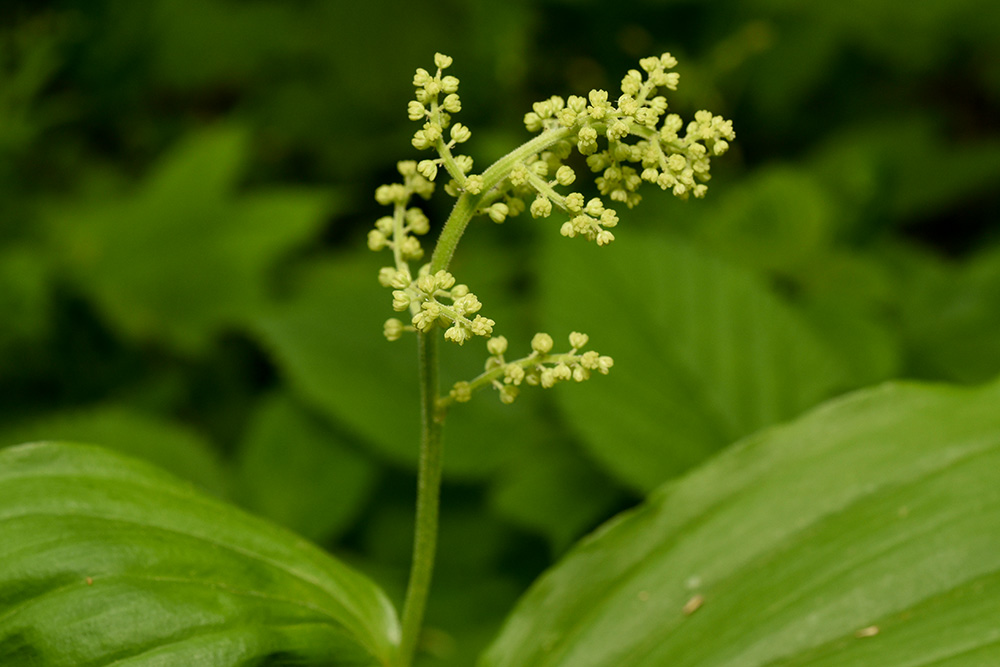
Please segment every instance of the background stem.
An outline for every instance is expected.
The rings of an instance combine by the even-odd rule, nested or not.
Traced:
[[[432,578],[437,539],[443,446],[442,437],[443,417],[436,408],[438,396],[438,338],[436,329],[430,332],[417,334],[421,393],[421,444],[419,461],[415,533],[412,563],[403,611],[400,665],[404,667],[411,665],[422,623]]]

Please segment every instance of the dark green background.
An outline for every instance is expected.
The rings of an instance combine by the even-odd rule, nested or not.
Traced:
[[[394,162],[417,157],[405,111],[415,67],[431,67],[435,50],[452,55],[478,170],[527,138],[520,119],[537,99],[614,87],[640,57],[669,50],[680,59],[681,87],[669,100],[685,117],[704,107],[735,121],[734,150],[715,162],[707,201],[680,202],[651,189],[638,209],[620,212],[619,242],[600,251],[557,237],[557,220],[474,224],[459,251],[454,271],[476,291],[516,353],[541,326],[560,340],[573,328],[589,331],[595,347],[619,361],[611,376],[550,392],[528,391],[509,409],[487,393],[455,411],[449,424],[441,556],[429,615],[428,664],[468,665],[526,585],[576,538],[656,485],[733,440],[850,389],[897,377],[976,383],[1000,374],[1000,6],[987,0],[671,2],[369,2],[179,0],[3,3],[0,23],[0,444],[56,438],[105,444],[152,460],[200,486],[293,528],[361,568],[399,600],[409,557],[416,436],[414,341],[384,342],[380,322],[393,314],[374,274],[386,259],[364,249],[364,235],[382,211],[373,200],[374,188],[396,177]],[[445,348],[447,382],[474,375],[486,352],[477,344]],[[745,326],[788,337],[745,349]],[[450,205],[443,193],[426,209],[438,226]],[[722,332],[706,352],[696,331]]]

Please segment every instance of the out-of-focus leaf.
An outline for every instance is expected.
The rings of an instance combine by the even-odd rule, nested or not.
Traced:
[[[490,505],[499,516],[542,535],[547,538],[554,553],[561,553],[577,538],[608,514],[623,495],[617,484],[604,475],[581,453],[554,438],[549,438],[539,447],[524,451],[501,470],[490,490]]]
[[[829,196],[816,180],[806,173],[787,166],[766,168],[722,193],[712,193],[721,200],[695,229],[700,239],[724,256],[754,269],[787,273],[795,271],[823,250],[830,242],[834,225],[835,207]]]
[[[1000,248],[984,251],[964,265],[956,265],[924,252],[898,247],[887,260],[898,276],[898,301],[903,335],[909,348],[910,362],[915,372],[923,376],[967,382],[983,381],[1000,372],[1000,288]]]
[[[269,270],[279,258],[316,232],[330,206],[330,194],[315,190],[289,189],[258,190],[241,197],[231,192],[245,165],[248,139],[246,132],[233,127],[217,127],[193,136],[165,156],[134,195],[89,207],[63,208],[53,214],[51,235],[63,261],[80,286],[126,334],[142,339],[166,341],[185,351],[200,351],[214,332],[247,319],[264,304]]]
[[[556,667],[695,665],[827,665],[992,664],[1000,660],[1000,633],[995,622],[1000,606],[1000,383],[977,389],[891,385],[861,392],[826,405],[790,424],[751,437],[680,480],[664,485],[642,506],[610,522],[537,582],[509,619],[503,632],[479,664],[483,667],[517,666]]]
[[[330,429],[285,396],[274,396],[263,403],[255,412],[237,458],[238,479],[241,485],[239,499],[251,510],[288,527],[310,539],[320,541],[330,539],[349,525],[370,493],[375,477],[375,469],[369,461],[340,442]]]
[[[162,418],[114,405],[107,405],[86,409],[54,413],[4,430],[0,435],[0,447],[26,442],[47,441],[68,441],[101,445],[130,456],[146,460],[216,495],[226,495],[229,486],[228,476],[210,442],[193,430]]]
[[[548,243],[543,261],[542,302],[548,330],[560,336],[574,329],[590,334],[592,347],[616,359],[611,375],[590,380],[583,386],[555,388],[561,406],[590,452],[622,480],[643,491],[697,463],[722,446],[763,427],[784,420],[819,402],[845,383],[846,377],[835,356],[794,313],[754,276],[681,243],[623,228],[612,247],[602,248],[557,237]]]
[[[389,292],[377,284],[378,265],[370,255],[357,254],[311,267],[303,277],[293,298],[255,320],[254,329],[296,392],[313,405],[369,442],[379,453],[412,469],[419,451],[419,406],[416,343],[411,334],[391,343],[382,336],[382,323],[392,315]],[[496,397],[486,394],[450,410],[445,430],[445,473],[451,475],[481,477],[510,455],[510,450],[534,441],[530,408],[525,401],[511,406],[502,405]],[[471,341],[463,347],[441,344],[442,382],[473,378],[488,355],[482,341]],[[492,317],[488,304],[483,310]]]
[[[0,452],[0,592],[0,660],[5,664],[43,664],[47,666],[185,664],[224,665],[273,663],[387,667],[394,659],[399,630],[392,606],[373,583],[293,534],[204,496],[154,468],[98,448],[50,443],[15,447]]]

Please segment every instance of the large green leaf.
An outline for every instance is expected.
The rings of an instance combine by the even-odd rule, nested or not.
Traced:
[[[740,443],[684,478],[660,487],[643,505],[605,526],[538,581],[509,619],[502,634],[481,660],[481,667],[524,666],[541,667],[771,665],[1000,665],[1000,391],[1000,383],[977,389],[888,384],[832,402],[786,426],[766,430]]]
[[[644,491],[706,458],[711,452],[762,427],[787,419],[825,398],[849,381],[834,351],[822,342],[797,314],[752,274],[677,241],[623,229],[613,247],[599,248],[558,238],[546,247],[542,285],[543,312],[549,332],[562,336],[574,328],[590,334],[594,348],[615,358],[613,373],[580,387],[558,387],[555,392],[588,449],[618,477]]]
[[[376,585],[297,536],[212,499],[150,466],[95,447],[41,442],[0,451],[0,654],[3,665],[209,665],[277,664],[374,666],[392,664],[399,627],[392,607]]]

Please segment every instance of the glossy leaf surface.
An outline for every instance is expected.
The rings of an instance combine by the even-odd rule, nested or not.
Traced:
[[[481,667],[603,667],[809,665],[979,665],[1000,663],[1000,430],[1000,383],[975,390],[892,384],[861,392],[826,405],[790,424],[751,437],[690,474],[657,490],[643,506],[607,524],[543,577],[524,598],[481,663]]]
[[[96,448],[76,445],[40,443],[0,451],[0,654],[0,664],[13,665],[43,664],[52,667],[90,665],[219,665],[272,664],[376,666],[392,663],[399,627],[389,602],[373,583],[295,535],[194,491],[191,487],[145,464]]]

